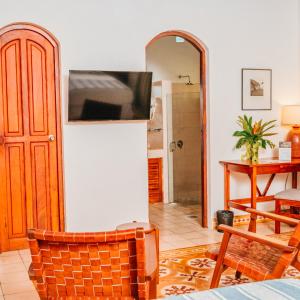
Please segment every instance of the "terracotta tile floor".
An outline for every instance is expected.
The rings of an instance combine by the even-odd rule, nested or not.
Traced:
[[[221,241],[222,235],[216,231],[202,228],[196,219],[188,216],[193,216],[197,214],[199,207],[192,205],[184,206],[173,204],[155,204],[150,206],[150,221],[160,226],[160,242],[161,250],[189,247],[196,245],[209,244]],[[0,254],[0,300],[6,299],[10,300],[15,299],[25,300],[39,299],[38,295],[33,285],[29,279],[27,271],[31,260],[29,250],[21,250],[19,251],[13,251]],[[258,224],[258,232],[265,234],[272,234],[274,231],[272,222]],[[282,231],[291,231],[291,228],[282,226]]]

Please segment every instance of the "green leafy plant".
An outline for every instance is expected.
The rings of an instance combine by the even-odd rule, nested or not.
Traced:
[[[233,132],[233,136],[240,138],[239,139],[234,148],[239,149],[245,146],[246,148],[246,154],[242,155],[242,159],[250,160],[253,164],[254,163],[258,162],[258,154],[259,148],[266,149],[268,145],[270,148],[274,148],[275,146],[272,141],[266,138],[272,136],[278,134],[270,131],[272,129],[276,126],[275,121],[277,120],[273,120],[263,123],[263,120],[257,121],[253,124],[252,117],[247,117],[245,114],[243,117],[239,115],[237,123],[243,130]]]

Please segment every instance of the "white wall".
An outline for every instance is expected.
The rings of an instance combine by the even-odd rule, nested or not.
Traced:
[[[117,125],[92,125],[88,126],[76,125],[65,126],[65,175],[67,203],[66,210],[68,230],[79,231],[110,229],[123,222],[129,222],[135,220],[147,221],[148,208],[147,203],[146,167],[145,155],[146,139],[145,135],[146,129],[144,124]]]
[[[268,119],[279,117],[280,104],[294,102],[299,96],[298,0],[191,0],[187,1],[177,0],[113,0],[109,1],[99,0],[80,1],[76,0],[21,1],[13,0],[0,0],[0,26],[16,21],[26,21],[40,24],[52,32],[61,41],[62,55],[62,73],[65,84],[68,69],[141,70],[145,69],[145,45],[157,34],[165,30],[178,29],[191,32],[205,43],[208,50],[208,85],[209,181],[210,217],[218,209],[223,208],[223,173],[218,161],[222,159],[239,158],[240,153],[232,150],[235,140],[230,134],[236,129],[235,119],[241,113],[241,67],[273,68],[273,111],[250,112],[254,117]],[[123,221],[147,219],[147,201],[146,128],[145,124],[72,126],[64,124],[64,132],[67,226],[69,230],[96,230],[110,228]],[[239,196],[248,191],[248,183],[235,185],[233,195]],[[63,84],[63,102],[67,100],[67,86]],[[282,189],[284,184],[281,180],[274,189]],[[273,139],[277,142],[282,136]]]
[[[146,50],[146,63],[147,71],[153,71],[153,81],[166,80],[170,80],[173,82],[180,82],[187,83],[189,78],[178,78],[179,75],[189,75],[192,83],[199,83],[200,79],[200,53],[193,45],[186,41],[182,42],[176,42],[176,37],[173,36],[169,37],[164,37],[149,45]]]

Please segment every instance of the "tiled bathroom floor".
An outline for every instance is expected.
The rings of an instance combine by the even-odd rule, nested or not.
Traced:
[[[183,205],[174,203],[170,204],[158,203],[154,204],[150,204],[149,211],[149,216],[150,222],[157,225],[160,230],[160,250],[165,250],[179,248],[189,247],[203,244],[219,242],[222,236],[223,235],[215,231],[202,228],[199,221],[200,211],[200,205],[191,204]]]

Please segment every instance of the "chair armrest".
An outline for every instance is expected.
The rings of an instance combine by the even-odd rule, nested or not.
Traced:
[[[255,241],[262,244],[279,249],[279,250],[287,252],[291,252],[295,251],[296,247],[289,246],[285,243],[279,240],[266,236],[259,234],[238,229],[227,225],[222,224],[218,226],[218,228],[233,235],[236,235],[245,238],[249,240]]]
[[[259,211],[255,209],[251,208],[247,208],[246,211],[247,212],[252,214],[261,216],[272,219],[272,220],[279,221],[283,223],[285,223],[291,225],[298,225],[299,221],[299,220],[288,217],[283,216],[276,214],[268,212]]]
[[[158,257],[159,253],[157,253],[157,243],[159,242],[157,239],[157,234],[156,230],[152,230],[151,232],[146,233],[145,238],[145,268],[146,276],[147,280],[152,280],[158,272],[159,265],[158,264]]]

